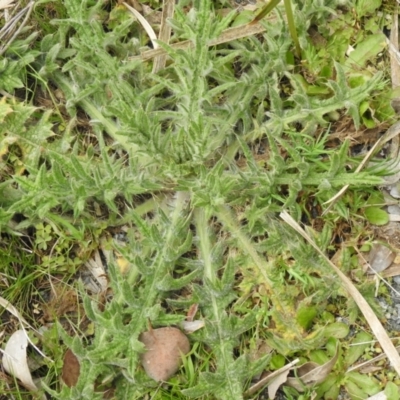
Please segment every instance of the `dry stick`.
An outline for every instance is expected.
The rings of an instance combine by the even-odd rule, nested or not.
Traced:
[[[162,19],[159,36],[158,40],[168,44],[170,40],[171,34],[171,26],[167,22],[167,18],[172,18],[174,14],[175,4],[175,0],[164,0],[163,4]],[[163,54],[155,57],[153,66],[152,73],[155,74],[164,68],[166,63],[167,58],[167,54]]]
[[[267,29],[259,23],[254,25],[244,25],[227,29],[217,38],[211,40],[208,44],[209,47],[228,42],[238,39],[254,35],[263,32]],[[144,61],[149,60],[155,57],[167,54],[165,50],[161,48],[150,50],[144,52],[139,56],[135,56],[128,58],[131,60],[140,59]],[[194,43],[189,40],[179,42],[171,45],[171,48],[176,49],[186,49],[194,47]]]
[[[398,21],[398,6],[396,3],[392,16],[392,24],[390,34],[390,39],[386,38],[386,43],[388,44],[388,48],[390,59],[390,68],[392,88],[395,89],[400,87],[400,64],[399,41],[399,37],[398,28],[399,30]],[[398,114],[400,105],[400,99],[398,95],[397,97],[392,99],[392,104]]]
[[[367,302],[355,287],[347,276],[341,272],[341,270],[332,262],[328,259],[322,251],[312,239],[286,211],[284,211],[279,214],[282,219],[302,236],[321,255],[337,274],[341,280],[343,285],[359,307],[369,325],[396,372],[400,377],[400,357],[396,349],[382,325],[377,317]]]
[[[392,139],[399,135],[400,131],[400,122],[397,122],[389,128],[385,134],[379,139],[369,151],[364,158],[355,171],[356,173],[361,171],[362,169],[376,150],[378,146],[382,145]],[[346,185],[334,196],[323,204],[327,204],[332,203],[328,207],[322,214],[322,216],[326,214],[338,198],[343,195],[350,185]]]
[[[376,362],[384,359],[388,357],[387,356],[386,354],[381,354],[369,360],[354,366],[350,367],[346,370],[346,374],[347,373],[358,370]],[[396,349],[399,353],[400,349],[400,346],[397,346]]]
[[[396,4],[396,8],[392,16],[392,25],[390,35],[390,40],[387,39],[387,42],[389,42],[389,51],[391,70],[391,81],[393,89],[400,86],[400,69],[398,55],[399,50],[398,17],[398,8]]]

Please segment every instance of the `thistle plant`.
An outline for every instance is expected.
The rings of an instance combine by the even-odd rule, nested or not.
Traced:
[[[82,370],[76,386],[69,388],[45,379],[42,386],[56,399],[103,398],[103,391],[113,386],[116,398],[157,398],[158,385],[146,376],[139,362],[139,354],[145,350],[138,336],[149,327],[180,325],[189,307],[197,303],[206,327],[189,335],[194,350],[184,362],[181,372],[170,381],[171,389],[184,398],[242,399],[251,379],[275,362],[269,353],[251,361],[250,348],[257,337],[268,343],[276,355],[291,357],[325,345],[337,326],[323,311],[332,297],[340,297],[340,287],[317,255],[277,219],[277,213],[286,208],[299,222],[306,214],[310,199],[319,207],[345,185],[351,185],[349,194],[340,199],[320,231],[312,231],[323,251],[334,249],[334,224],[359,213],[352,199],[372,190],[383,181],[374,169],[354,172],[360,160],[349,156],[349,140],[337,148],[327,148],[329,128],[339,113],[359,128],[363,120],[359,106],[385,90],[383,73],[369,74],[355,82],[341,62],[327,61],[326,70],[331,71],[315,84],[321,92],[311,95],[298,66],[290,56],[292,43],[285,20],[279,14],[273,23],[265,21],[266,33],[260,38],[252,37],[209,48],[207,44],[229,26],[235,16],[218,17],[210,0],[195,0],[189,12],[178,5],[171,23],[176,40],[190,40],[194,46],[184,50],[160,42],[168,57],[167,67],[153,75],[150,63],[133,58],[145,41],[141,27],[121,9],[119,24],[106,19],[106,1],[64,0],[61,18],[53,20],[54,30],[48,30],[26,62],[31,65],[31,75],[41,92],[49,93],[57,111],[43,112],[40,108],[6,99],[0,102],[1,150],[8,158],[2,165],[0,228],[15,236],[34,226],[37,231],[35,248],[71,248],[84,259],[105,240],[129,262],[128,271],[122,272],[115,261],[109,262],[108,271],[112,296],[107,301],[86,295],[83,285],[76,285],[95,332],[71,336],[59,325],[55,326],[60,339],[78,358]],[[309,0],[293,7],[294,19],[306,21],[298,28],[299,44],[307,43],[307,25],[328,15],[339,2],[331,1],[328,8]],[[127,246],[119,246],[109,235],[110,230],[122,227],[126,230]],[[46,227],[58,241],[59,247],[42,234]],[[0,88],[11,91],[19,82],[7,85],[0,80]],[[346,253],[342,262],[348,266],[350,255]],[[18,223],[14,221],[15,214],[24,216]],[[47,261],[53,272],[57,262]],[[79,260],[74,259],[73,268],[79,268]],[[191,364],[197,372],[189,374]],[[84,126],[82,118],[91,121]]]

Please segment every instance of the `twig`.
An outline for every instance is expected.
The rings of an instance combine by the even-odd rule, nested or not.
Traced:
[[[259,23],[258,24],[250,25],[249,24],[231,28],[226,29],[219,37],[211,40],[208,44],[209,47],[228,42],[238,39],[254,35],[263,32],[267,29]],[[144,52],[139,56],[135,56],[128,58],[131,60],[140,59],[146,61],[158,56],[165,55],[168,53],[162,48],[150,50]],[[194,46],[193,42],[189,40],[185,40],[171,45],[171,48],[176,49],[186,49],[190,48]]]
[[[163,42],[169,44],[172,29],[167,20],[173,17],[175,8],[175,0],[164,0],[162,15],[162,20],[160,28],[159,36],[158,40]],[[153,66],[152,73],[155,74],[165,67],[167,55],[165,54],[155,57]]]
[[[384,359],[388,357],[387,356],[386,354],[381,354],[377,356],[360,364],[350,367],[346,370],[346,373],[352,372],[353,371],[358,370],[368,365]],[[396,349],[399,353],[400,350],[400,346],[397,346]]]

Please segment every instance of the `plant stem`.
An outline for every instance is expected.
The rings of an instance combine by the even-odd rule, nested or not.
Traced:
[[[284,4],[287,17],[289,30],[292,38],[295,45],[296,50],[296,54],[298,58],[301,58],[301,50],[299,42],[296,28],[293,13],[291,2],[291,0],[284,0]]]

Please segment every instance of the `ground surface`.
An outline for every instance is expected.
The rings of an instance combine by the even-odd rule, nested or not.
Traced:
[[[2,2],[0,41],[0,292],[3,355],[0,388],[2,398],[115,399],[319,399],[365,399],[383,390],[387,399],[399,399],[400,378],[396,369],[397,352],[375,334],[382,323],[390,344],[398,345],[399,311],[399,200],[397,99],[400,82],[396,46],[397,2],[374,0],[286,1],[266,10],[266,3],[251,1],[126,1],[85,1],[79,0]],[[162,371],[148,370],[153,361]],[[372,268],[386,280],[377,279]]]

